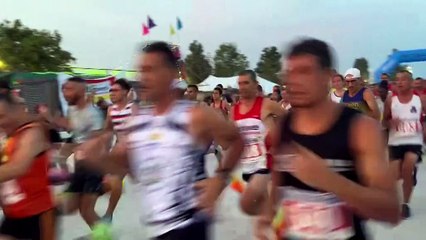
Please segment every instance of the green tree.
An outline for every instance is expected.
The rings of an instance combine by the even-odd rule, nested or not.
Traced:
[[[20,20],[15,20],[14,22],[6,21],[0,23],[0,59],[7,67],[8,71],[62,71],[69,70],[69,64],[75,60],[69,52],[63,50],[60,46],[62,39],[61,35],[57,31],[51,32],[44,30],[31,29],[23,25]]]
[[[194,40],[189,47],[190,53],[185,59],[185,64],[188,77],[188,81],[193,84],[197,84],[205,80],[208,76],[212,74],[212,67],[204,52],[202,44]]]
[[[249,63],[246,56],[238,51],[237,46],[231,43],[224,43],[219,46],[215,53],[214,62],[214,70],[215,76],[220,77],[229,77],[237,75],[241,71],[249,67]]]
[[[361,73],[361,77],[365,80],[368,80],[369,78],[369,73],[368,68],[369,70],[369,65],[367,59],[365,58],[356,58],[354,62],[353,67],[359,69]]]
[[[274,46],[272,47],[268,47],[263,49],[262,52],[260,59],[255,70],[259,76],[268,80],[270,80],[276,83],[279,83],[279,78],[277,74],[280,70],[281,69],[281,65],[280,58],[281,60],[281,55],[278,51],[278,49]]]

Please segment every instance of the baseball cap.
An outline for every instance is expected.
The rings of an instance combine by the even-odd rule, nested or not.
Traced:
[[[348,75],[352,75],[352,78],[361,78],[361,74],[359,69],[355,68],[351,68],[347,70],[344,75],[345,79]]]

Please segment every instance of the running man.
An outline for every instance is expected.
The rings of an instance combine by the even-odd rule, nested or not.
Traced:
[[[71,213],[78,209],[82,217],[89,227],[95,231],[97,226],[105,226],[95,211],[95,206],[98,198],[105,193],[107,189],[112,189],[118,185],[122,186],[120,181],[119,184],[109,182],[110,178],[104,179],[104,174],[92,168],[83,162],[75,162],[75,171],[71,179],[69,187],[61,205],[61,209],[62,213]],[[101,112],[95,108],[92,104],[87,102],[86,95],[86,85],[84,79],[77,77],[70,77],[63,86],[63,93],[66,100],[70,106],[68,110],[67,119],[56,119],[57,125],[72,132],[74,143],[77,146],[101,133],[103,128],[103,120]],[[74,156],[76,161],[80,156]],[[108,207],[109,210],[114,207]]]
[[[44,129],[42,124],[34,121],[35,118],[28,115],[13,99],[9,94],[0,94],[0,127],[7,135],[7,139],[5,143],[2,147],[0,169],[0,191],[1,205],[3,209],[4,218],[0,227],[0,235],[6,235],[18,239],[45,240],[52,240],[56,239],[56,220],[53,201],[48,179],[47,170],[50,162],[49,153],[50,147],[47,129]]]
[[[198,104],[206,106],[206,103],[197,99],[199,91],[198,86],[196,85],[188,85],[186,92],[186,95],[188,100],[197,102]]]
[[[331,81],[333,90],[331,91],[330,96],[332,101],[338,103],[340,103],[343,96],[345,92],[344,86],[345,84],[343,75],[337,74],[333,76]]]
[[[350,108],[352,108],[366,114],[371,117],[375,119],[380,120],[380,114],[375,97],[372,91],[362,85],[362,81],[360,71],[355,68],[351,68],[346,71],[345,76],[344,74],[347,89],[343,95],[342,99],[342,103],[343,103]]]
[[[283,227],[279,233],[280,239],[348,239],[359,240],[368,239],[363,226],[366,219],[395,223],[399,221],[399,207],[395,185],[387,159],[380,127],[377,121],[344,106],[329,100],[329,80],[332,75],[332,57],[330,49],[326,43],[315,39],[307,39],[292,46],[283,64],[287,72],[287,83],[289,98],[292,108],[288,115],[283,120],[280,140],[275,144],[277,153],[274,157],[274,182],[277,186],[278,212],[285,211]]]
[[[276,117],[282,117],[284,111],[279,104],[263,97],[257,96],[257,88],[258,84],[255,72],[251,70],[245,70],[240,73],[238,79],[238,83],[240,95],[240,101],[232,108],[230,118],[236,123],[245,142],[244,153],[241,158],[242,170],[243,174],[242,176],[244,181],[248,182],[247,188],[242,195],[240,204],[243,211],[250,215],[262,215],[262,217],[256,219],[254,234],[259,239],[267,239],[265,231],[265,216],[268,209],[267,205],[269,196],[267,189],[270,178],[270,166],[272,159],[268,151],[270,144],[267,134],[274,128]]]
[[[421,118],[424,107],[419,96],[414,94],[412,86],[413,81],[411,73],[405,70],[397,73],[396,78],[396,92],[386,100],[384,111],[385,120],[389,129],[389,139],[388,141],[391,166],[396,178],[402,180],[403,197],[402,216],[404,219],[411,216],[409,205],[414,185],[413,180],[414,169],[422,153],[423,137],[423,126]]]
[[[186,100],[179,100],[172,94],[174,90],[171,86],[179,71],[176,63],[179,59],[166,42],[155,42],[144,47],[140,56],[137,68],[141,75],[141,82],[144,87],[144,97],[154,105],[141,108],[130,121],[127,141],[118,142],[114,149],[104,157],[99,157],[99,167],[107,168],[109,164],[104,161],[116,161],[124,166],[129,166],[132,173],[139,185],[140,196],[144,207],[144,220],[153,227],[154,239],[161,240],[200,240],[209,239],[209,228],[210,216],[213,212],[217,200],[227,183],[229,175],[237,164],[243,150],[243,141],[238,133],[238,129],[212,108],[198,105]],[[202,165],[202,156],[213,140],[227,149],[220,166],[217,170],[215,176],[201,181],[196,181]],[[92,141],[84,151],[86,156],[94,158],[99,154],[99,146],[97,141]],[[97,163],[96,159],[92,159],[92,164]]]

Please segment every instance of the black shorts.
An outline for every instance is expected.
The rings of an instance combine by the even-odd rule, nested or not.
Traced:
[[[10,218],[6,217],[4,218],[0,227],[0,235],[4,235],[13,237],[14,239],[23,240],[41,240],[56,239],[56,218],[55,211],[52,209],[34,216],[23,218]]]
[[[419,158],[419,162],[422,154],[422,145],[410,145],[406,144],[408,145],[390,146],[389,147],[389,157],[391,161],[394,160],[403,160],[404,158],[405,153],[410,152],[417,154]]]
[[[195,221],[189,225],[182,228],[176,229],[166,233],[153,239],[154,240],[205,240],[209,239],[209,233],[208,228],[209,230],[209,224],[205,221]]]
[[[104,190],[103,185],[104,174],[98,171],[89,168],[81,164],[76,164],[75,171],[71,178],[69,187],[65,192],[76,193],[96,194],[100,195],[104,194]]]
[[[258,174],[269,174],[270,172],[270,170],[265,168],[266,169],[260,169],[252,173],[244,173],[242,174],[242,178],[245,182],[249,182],[249,181],[253,175]]]

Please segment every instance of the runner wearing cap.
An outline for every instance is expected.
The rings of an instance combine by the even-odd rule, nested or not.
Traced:
[[[359,69],[355,68],[349,68],[344,75],[347,89],[343,95],[342,99],[342,103],[351,108],[359,111],[366,114],[371,117],[380,120],[380,112],[374,95],[371,90],[367,88],[362,85],[361,73],[360,73]]]

